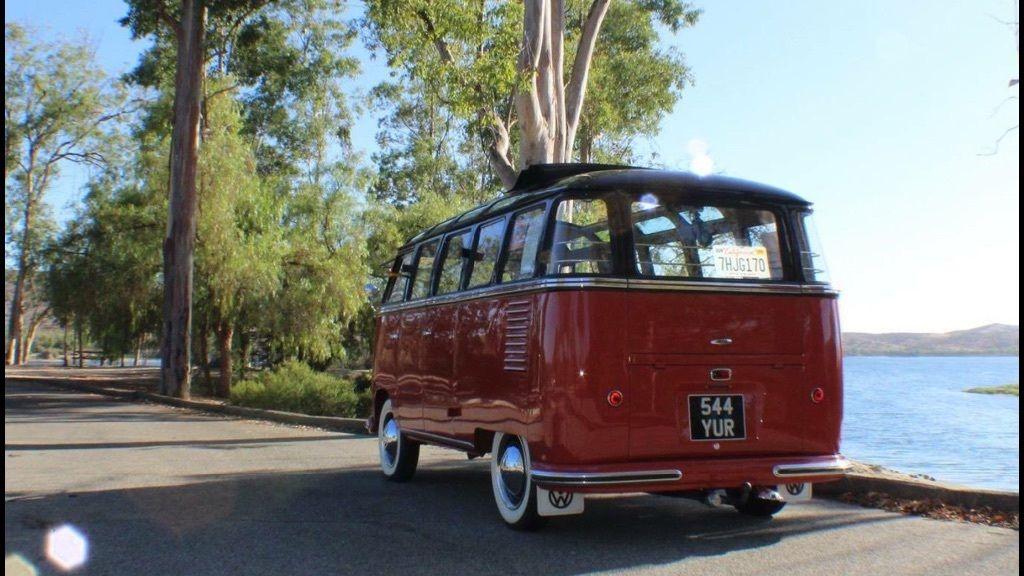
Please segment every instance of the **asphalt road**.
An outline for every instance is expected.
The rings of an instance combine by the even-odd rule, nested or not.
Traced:
[[[457,453],[426,447],[417,478],[404,486],[383,482],[376,469],[376,442],[371,438],[226,418],[33,385],[5,384],[5,564],[29,562],[42,573],[60,573],[44,554],[46,534],[54,527],[70,523],[89,541],[89,560],[75,573],[124,575],[285,574],[488,574],[571,575],[597,572],[712,575],[717,574],[1018,574],[1019,564],[1018,532],[1006,529],[918,518],[824,501],[791,507],[771,521],[746,518],[727,508],[713,509],[685,500],[645,495],[591,498],[584,515],[552,521],[541,533],[517,533],[504,527],[493,505],[485,461],[468,462]]]

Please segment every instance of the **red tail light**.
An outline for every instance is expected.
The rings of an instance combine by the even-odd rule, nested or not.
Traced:
[[[607,400],[610,406],[617,407],[621,405],[623,401],[623,394],[618,390],[613,390],[607,395]]]
[[[812,391],[811,398],[813,403],[819,403],[823,401],[825,397],[825,393],[823,389],[818,387]]]

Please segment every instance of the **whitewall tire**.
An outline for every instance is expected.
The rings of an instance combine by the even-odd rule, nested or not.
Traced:
[[[492,446],[491,473],[492,487],[496,505],[501,516],[507,525],[515,529],[530,530],[539,527],[543,519],[538,514],[536,489],[530,477],[531,463],[528,443],[521,437],[500,432],[495,434]]]
[[[420,444],[408,439],[401,429],[393,411],[390,398],[384,404],[381,410],[378,421],[378,443],[381,469],[386,479],[397,482],[407,481],[413,476],[417,468]]]

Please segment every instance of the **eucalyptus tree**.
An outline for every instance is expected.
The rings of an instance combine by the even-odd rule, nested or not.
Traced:
[[[5,225],[6,241],[15,264],[16,274],[10,308],[5,362],[12,365],[25,355],[18,352],[23,343],[25,300],[29,285],[40,265],[47,221],[45,196],[64,166],[73,163],[100,166],[104,164],[105,141],[114,133],[114,125],[124,112],[122,96],[95,63],[92,49],[85,43],[44,42],[31,39],[29,31],[9,22],[5,27],[5,179],[7,214],[17,223]]]
[[[519,167],[540,163],[571,161],[574,157],[593,62],[604,40],[601,29],[609,12],[610,0],[588,0],[584,3],[561,0],[527,0],[522,3],[466,3],[454,1],[402,0],[370,0],[367,12],[367,35],[371,46],[385,50],[389,64],[407,76],[433,85],[451,109],[488,135],[486,149],[490,165],[507,188],[514,183]],[[634,1],[633,7],[648,18],[673,31],[695,24],[701,11],[680,0]],[[643,99],[644,91],[640,88],[628,96]],[[518,136],[518,162],[511,148]]]
[[[333,15],[341,12],[339,2],[328,0],[182,0],[172,5],[165,0],[129,0],[129,12],[122,21],[136,37],[153,37],[155,43],[129,78],[146,85],[170,84],[166,63],[174,57],[173,106],[171,113],[170,194],[167,233],[164,243],[164,325],[162,331],[162,393],[188,396],[190,383],[190,352],[197,197],[196,189],[205,76],[210,69],[234,75],[246,97],[252,99],[246,105],[249,132],[256,141],[265,174],[290,165],[289,153],[278,155],[277,150],[301,151],[295,142],[302,139],[305,126],[293,122],[290,106],[303,96],[303,89],[342,74],[351,74],[356,64],[342,55],[352,36],[341,29]]]

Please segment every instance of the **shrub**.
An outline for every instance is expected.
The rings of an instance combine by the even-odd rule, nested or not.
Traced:
[[[237,405],[302,413],[306,414],[347,417],[364,417],[370,413],[371,399],[368,391],[358,392],[353,382],[315,371],[306,364],[298,361],[288,361],[270,371],[259,374],[253,379],[239,382],[232,387],[231,402]]]

